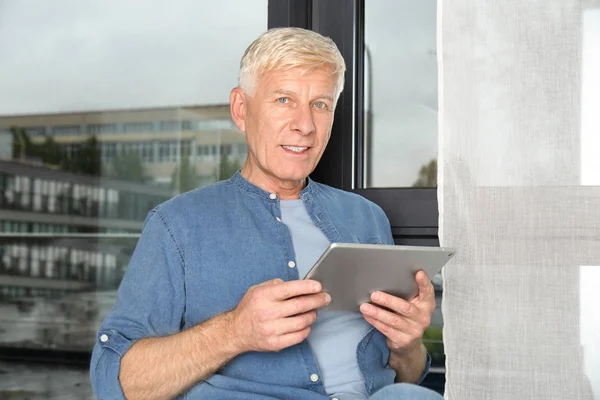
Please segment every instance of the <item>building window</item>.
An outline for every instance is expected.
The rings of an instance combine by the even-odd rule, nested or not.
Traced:
[[[220,145],[220,156],[223,157],[229,157],[232,153],[232,145],[230,144],[224,144]]]
[[[26,127],[24,128],[26,132],[29,137],[42,137],[46,135],[46,129],[45,127],[41,127],[37,126],[39,127]]]
[[[123,128],[124,132],[128,133],[143,132],[153,132],[154,130],[154,124],[150,122],[151,123],[143,122],[137,122],[135,123],[127,123],[123,125]]]
[[[165,132],[173,132],[180,131],[182,126],[181,122],[179,121],[161,121],[160,124],[160,131]]]
[[[53,135],[76,135],[81,133],[81,126],[77,125],[64,125],[62,126],[56,126],[52,127],[52,131]]]
[[[87,127],[87,132],[90,134],[109,134],[118,132],[118,128],[117,124],[89,124]]]
[[[141,157],[143,162],[148,163],[154,162],[154,143],[152,142],[146,142],[141,144],[142,146],[142,152]]]
[[[181,157],[189,157],[191,154],[191,141],[187,140],[181,142]]]
[[[170,149],[169,142],[165,141],[161,141],[163,142],[159,142],[159,157],[158,162],[165,162],[169,161],[169,155]]]

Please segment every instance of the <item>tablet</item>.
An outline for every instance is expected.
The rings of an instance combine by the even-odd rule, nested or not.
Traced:
[[[419,270],[423,270],[431,280],[454,255],[456,250],[449,248],[407,246],[341,243],[332,243],[304,278],[319,281],[323,286],[323,290],[331,295],[331,303],[321,310],[334,311],[358,311],[361,304],[370,301],[370,295],[375,291],[382,291],[407,300],[412,299],[418,292],[415,276]]]

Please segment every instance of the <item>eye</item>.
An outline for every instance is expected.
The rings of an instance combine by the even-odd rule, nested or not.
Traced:
[[[277,99],[278,102],[282,104],[287,104],[289,102],[289,98],[285,97],[281,97]]]
[[[314,102],[314,106],[317,108],[321,109],[325,109],[327,108],[327,104],[324,102],[320,101],[315,103]]]

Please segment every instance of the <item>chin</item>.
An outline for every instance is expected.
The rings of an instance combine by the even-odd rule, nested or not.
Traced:
[[[280,168],[279,173],[275,174],[278,179],[288,181],[297,181],[306,179],[310,175],[311,171],[305,168]]]

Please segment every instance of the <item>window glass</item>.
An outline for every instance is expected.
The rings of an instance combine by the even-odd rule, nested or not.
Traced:
[[[365,161],[364,187],[436,187],[437,167],[437,68],[436,45],[436,0],[414,1],[404,0],[365,1]]]
[[[237,83],[239,60],[251,40],[267,29],[267,0],[208,2],[177,0],[144,6],[140,1],[124,0],[114,7],[101,0],[58,0],[51,2],[1,1],[0,26],[0,209],[0,346],[89,351],[95,341],[95,331],[112,306],[118,286],[149,210],[177,194],[230,177],[244,163],[246,153],[232,152],[232,148],[244,148],[245,138],[230,121],[229,92]],[[207,158],[207,149],[222,148],[228,153]]]

